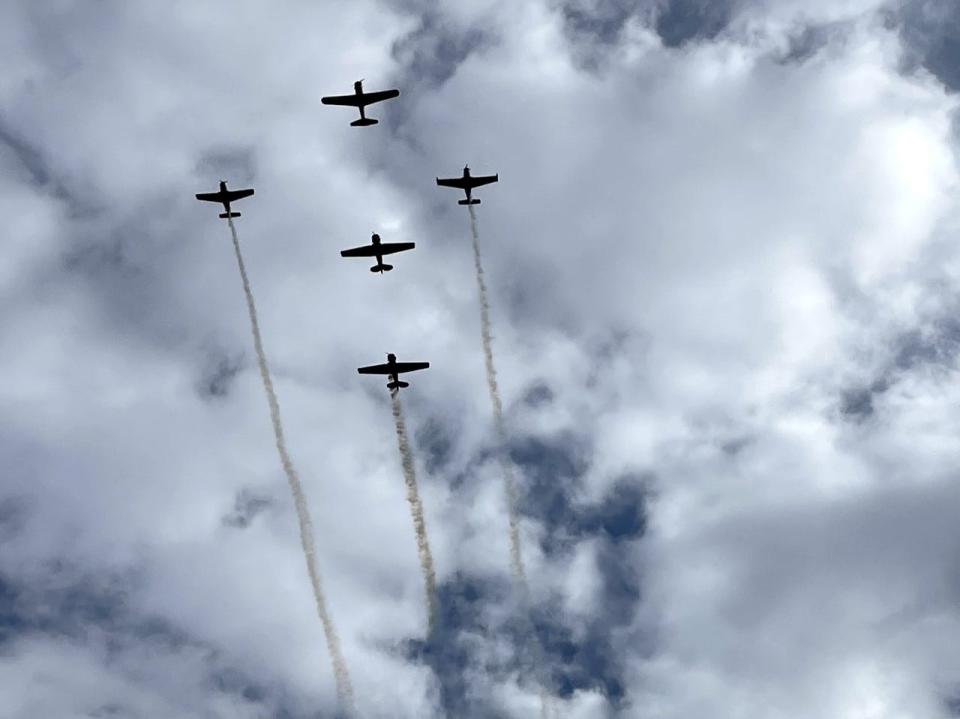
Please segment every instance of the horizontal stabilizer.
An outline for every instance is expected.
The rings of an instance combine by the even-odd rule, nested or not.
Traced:
[[[374,125],[378,123],[378,119],[368,118],[360,118],[350,123],[350,125],[356,127],[365,126],[369,126]]]
[[[393,266],[388,264],[379,264],[370,268],[370,272],[381,272],[393,270]]]
[[[457,201],[459,205],[478,205],[481,201],[478,199],[474,199],[468,200],[464,199],[464,200]]]
[[[241,216],[241,213],[237,212],[226,212],[218,214],[221,219],[235,218]]]
[[[388,383],[387,387],[391,390],[396,390],[396,389],[409,387],[409,382],[401,381],[397,381],[393,381]]]

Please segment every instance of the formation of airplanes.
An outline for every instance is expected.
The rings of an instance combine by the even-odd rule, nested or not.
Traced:
[[[378,123],[377,119],[365,117],[365,106],[399,96],[400,92],[395,89],[373,92],[363,92],[362,79],[354,83],[354,95],[328,96],[320,98],[323,104],[357,107],[361,118],[350,123],[351,126],[370,126]],[[340,251],[341,257],[376,257],[377,264],[369,268],[371,272],[383,273],[392,270],[394,266],[383,263],[383,256],[414,249],[416,244],[412,242],[383,243],[378,234],[374,233],[369,244]],[[400,374],[429,368],[429,362],[397,362],[394,353],[387,353],[387,362],[358,368],[358,374],[371,374],[386,375],[388,379],[387,387],[392,392],[408,387],[409,383],[399,379]],[[480,200],[472,197],[472,190],[477,187],[498,181],[498,174],[486,176],[472,176],[469,167],[465,166],[461,177],[447,178],[436,178],[437,185],[465,190],[466,198],[458,201],[459,205],[480,205]],[[253,195],[254,189],[229,190],[226,181],[221,180],[218,192],[195,194],[197,200],[221,203],[225,212],[218,214],[221,219],[240,217],[242,213],[231,211],[231,203]]]

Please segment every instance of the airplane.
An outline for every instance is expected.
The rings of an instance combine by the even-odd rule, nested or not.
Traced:
[[[357,368],[359,374],[381,374],[388,375],[391,379],[386,386],[392,391],[410,386],[408,382],[398,380],[398,374],[429,368],[429,362],[397,362],[394,354],[388,352],[387,357],[387,363]]]
[[[228,190],[226,186],[226,181],[220,180],[220,191],[212,193],[202,193],[196,194],[196,199],[203,201],[218,202],[223,204],[225,209],[224,213],[219,214],[220,218],[224,219],[240,217],[242,213],[236,212],[231,212],[230,207],[231,202],[250,196],[254,194],[254,189],[232,190]]]
[[[357,107],[360,113],[360,118],[350,123],[351,126],[370,126],[378,123],[378,119],[366,118],[364,110],[365,106],[399,96],[400,92],[396,89],[364,93],[362,87],[363,79],[354,83],[355,95],[327,96],[321,98],[322,104],[349,106]]]
[[[382,243],[379,235],[375,233],[372,236],[372,243],[368,245],[342,250],[340,254],[343,257],[377,257],[377,264],[369,269],[372,272],[383,272],[392,270],[393,266],[388,264],[384,264],[382,259],[383,255],[395,253],[412,249],[415,247],[415,243],[411,242],[391,243]]]
[[[484,185],[498,181],[498,175],[486,176],[472,176],[468,166],[464,166],[462,177],[442,179],[436,178],[437,185],[457,188],[465,190],[466,195],[466,199],[457,202],[461,205],[475,205],[481,202],[479,199],[471,199],[471,192],[472,188]]]

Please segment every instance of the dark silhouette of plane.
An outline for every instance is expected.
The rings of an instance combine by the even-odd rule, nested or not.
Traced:
[[[230,207],[231,202],[250,196],[254,195],[254,189],[232,190],[228,190],[226,186],[226,181],[220,180],[220,191],[212,193],[202,193],[196,194],[196,199],[206,201],[222,203],[226,211],[218,215],[222,219],[240,217],[242,213],[236,212],[231,212]]]
[[[378,119],[366,118],[364,108],[368,105],[379,102],[399,96],[400,92],[396,89],[365,93],[362,89],[362,79],[354,83],[354,95],[326,96],[321,98],[322,104],[349,106],[357,107],[360,113],[360,118],[350,123],[353,126],[370,126],[378,123]]]
[[[429,362],[397,362],[394,354],[388,352],[387,357],[387,363],[357,368],[359,374],[376,374],[387,375],[391,378],[387,385],[388,389],[392,391],[402,388],[409,387],[409,383],[398,380],[398,374],[429,368]]]
[[[466,199],[457,202],[461,205],[475,205],[481,202],[479,199],[471,199],[471,189],[477,187],[498,181],[498,175],[486,176],[472,176],[468,166],[464,166],[462,177],[442,179],[438,177],[436,180],[438,186],[452,187],[465,190]]]
[[[392,270],[393,266],[388,264],[384,264],[382,259],[383,255],[397,253],[415,248],[415,243],[411,242],[391,243],[382,243],[379,234],[373,233],[371,244],[344,250],[340,253],[342,257],[377,257],[377,264],[369,269],[372,272],[383,272]]]

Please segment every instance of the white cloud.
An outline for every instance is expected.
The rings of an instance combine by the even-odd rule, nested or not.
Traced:
[[[480,230],[491,293],[499,379],[533,496],[522,529],[555,676],[570,679],[569,716],[646,715],[675,719],[693,716],[938,716],[955,690],[951,467],[957,466],[953,298],[956,171],[950,132],[955,103],[929,75],[899,75],[900,40],[879,21],[876,2],[751,4],[719,38],[670,50],[635,19],[595,69],[583,67],[553,3],[487,4],[435,12],[435,27],[453,37],[481,26],[487,37],[441,82],[418,82],[390,51],[419,26],[415,10],[369,2],[334,8],[291,1],[271,10],[243,2],[228,13],[207,4],[7,6],[0,14],[9,54],[0,86],[0,202],[9,238],[0,264],[3,454],[10,471],[2,495],[23,498],[0,568],[11,587],[48,586],[51,566],[71,566],[81,577],[132,573],[124,612],[162,619],[191,638],[187,649],[145,658],[135,636],[121,655],[104,660],[100,640],[20,627],[4,658],[20,716],[77,716],[110,705],[145,716],[261,716],[280,702],[304,716],[333,704],[333,682],[298,548],[295,519],[274,451],[226,229],[193,198],[231,168],[257,188],[238,224],[293,454],[314,516],[321,572],[364,716],[439,716],[447,680],[415,649],[425,630],[422,588],[384,387],[353,369],[392,353],[433,363],[413,378],[406,402],[439,579],[458,599],[465,701],[519,717],[537,710],[537,690],[512,662],[506,521],[485,388],[466,217],[432,178],[470,167],[502,177],[481,193]],[[370,89],[407,77],[400,100],[374,108],[382,125],[358,132],[349,111],[318,104],[362,76]],[[336,254],[374,233],[418,243],[382,278]],[[648,481],[647,538],[618,543],[615,488]],[[821,51],[802,61],[782,61],[784,42],[804,23],[843,23]],[[208,676],[228,666],[273,692],[261,702],[209,687]],[[266,499],[245,529],[225,523],[243,490]],[[217,367],[231,368],[222,397],[202,392]],[[864,392],[857,412],[842,407],[852,391]]]

